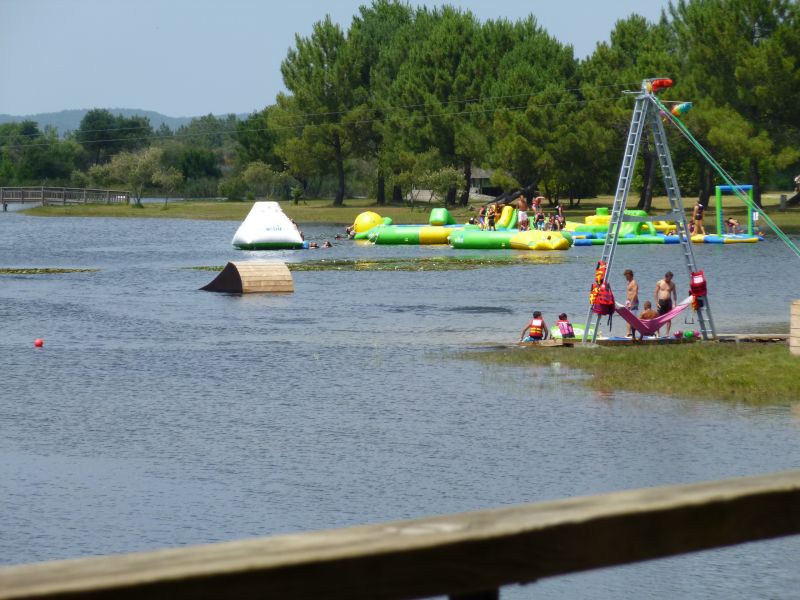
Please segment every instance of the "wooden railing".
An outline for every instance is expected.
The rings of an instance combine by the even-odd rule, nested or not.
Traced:
[[[11,203],[40,203],[44,205],[100,204],[129,203],[131,196],[129,191],[56,187],[49,187],[39,186],[37,187],[0,187],[0,203],[4,204]]]
[[[498,598],[500,586],[532,582],[542,578],[800,533],[800,471],[697,484],[644,489],[421,519],[150,552],[0,568],[0,598],[213,599],[288,598],[297,599],[403,599],[445,595],[462,600]]]

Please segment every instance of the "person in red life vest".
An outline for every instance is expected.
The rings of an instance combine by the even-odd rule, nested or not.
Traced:
[[[541,341],[550,337],[550,333],[540,311],[534,311],[532,318],[523,330],[520,337],[520,341]]]
[[[738,220],[729,217],[725,220],[725,224],[727,231],[727,233],[732,234],[736,234],[740,233],[740,225]]]
[[[561,313],[558,318],[557,325],[562,338],[574,338],[575,335],[573,327],[569,321],[566,313]]]

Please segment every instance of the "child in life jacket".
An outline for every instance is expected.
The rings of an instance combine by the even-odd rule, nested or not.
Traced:
[[[496,231],[495,224],[496,216],[497,214],[495,205],[490,205],[486,212],[487,225],[486,229],[492,231]]]
[[[575,338],[575,335],[573,327],[569,321],[566,313],[561,313],[558,317],[557,325],[562,338]]]
[[[533,341],[541,341],[551,336],[548,328],[543,319],[541,311],[534,311],[532,318],[523,330],[520,337],[520,342],[524,341],[528,342]]]

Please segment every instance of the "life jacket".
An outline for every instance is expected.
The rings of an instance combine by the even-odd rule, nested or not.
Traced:
[[[698,312],[701,307],[703,307],[703,302],[702,298],[692,295],[691,306],[692,310],[696,312]]]
[[[668,88],[673,85],[673,81],[668,78],[658,78],[651,81],[649,85],[650,91],[654,93],[662,89]]]
[[[602,284],[605,279],[607,268],[607,264],[603,261],[598,261],[595,273],[595,280],[597,285]]]
[[[599,284],[592,284],[592,289],[590,293],[590,299],[592,306],[592,310],[595,314],[602,315],[613,315],[615,308],[615,303],[613,294],[610,287],[606,282]]]
[[[575,336],[573,327],[568,320],[558,320],[557,325],[562,336],[562,338],[570,338]]]
[[[529,337],[533,339],[543,339],[543,332],[544,320],[540,318],[535,318],[530,321],[529,328]]]
[[[691,273],[690,284],[690,294],[696,297],[703,297],[707,295],[707,287],[706,280],[704,276],[704,270],[699,270],[701,271]]]

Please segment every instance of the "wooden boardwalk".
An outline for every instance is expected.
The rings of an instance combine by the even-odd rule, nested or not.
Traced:
[[[460,600],[498,600],[501,586],[533,583],[538,579],[800,533],[800,470],[753,477],[642,489],[386,523],[115,556],[88,558],[0,568],[0,600],[21,599],[198,600],[275,598],[345,600],[399,600],[444,595]],[[656,590],[642,590],[640,596]]]
[[[36,186],[34,187],[0,187],[0,202],[5,210],[6,205],[11,203],[53,205],[104,204],[129,204],[131,196],[129,191],[119,190]]]
[[[718,333],[716,338],[709,341],[725,343],[787,343],[790,334],[774,333]],[[654,345],[669,345],[693,343],[700,343],[704,341],[697,338],[676,338],[638,339],[634,341],[629,338],[613,338],[609,339],[599,338],[595,341],[597,346],[631,346]],[[555,338],[537,342],[521,342],[506,345],[505,347],[521,346],[543,348],[584,346],[582,338],[566,339]],[[587,346],[592,345],[587,342]]]

